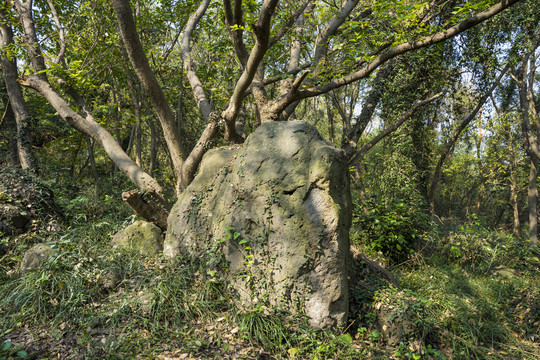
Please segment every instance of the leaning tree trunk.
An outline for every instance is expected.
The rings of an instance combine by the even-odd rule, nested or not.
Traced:
[[[20,86],[17,82],[18,75],[17,66],[14,59],[9,59],[7,53],[3,52],[0,58],[0,63],[2,67],[2,71],[10,104],[14,114],[16,127],[16,137],[15,135],[18,156],[20,165],[23,169],[34,169],[31,150],[32,142],[30,127],[31,127],[31,117],[22,93]],[[0,13],[0,18],[3,24],[0,28],[0,45],[4,50],[13,44],[13,33],[11,27],[6,24],[6,20],[2,9]]]
[[[127,176],[129,180],[141,190],[141,195],[145,195],[145,199],[150,199],[156,203],[152,210],[159,213],[159,218],[165,217],[169,214],[165,206],[161,206],[167,202],[161,197],[162,188],[152,176],[141,169],[126,153],[110,133],[95,120],[87,108],[79,94],[66,83],[64,84],[72,97],[79,105],[84,116],[73,110],[69,104],[49,82],[47,75],[47,69],[36,33],[32,11],[32,1],[23,2],[15,1],[14,4],[24,31],[24,40],[35,74],[18,80],[19,83],[35,90],[52,105],[66,123],[90,137],[100,144],[116,166]],[[137,207],[131,207],[140,214]]]

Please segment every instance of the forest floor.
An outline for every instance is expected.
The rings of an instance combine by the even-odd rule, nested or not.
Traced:
[[[417,251],[404,262],[389,267],[399,281],[399,288],[391,285],[373,268],[359,264],[352,279],[350,321],[346,328],[321,331],[310,330],[303,318],[263,307],[247,312],[238,311],[227,296],[225,283],[213,274],[207,273],[195,259],[182,259],[172,262],[159,257],[147,258],[135,252],[113,249],[110,245],[111,236],[135,219],[115,196],[95,196],[86,194],[73,197],[61,204],[69,217],[59,229],[47,230],[37,222],[26,234],[0,238],[0,359],[321,359],[540,359],[540,262],[538,249],[501,231],[487,229],[476,222],[458,225],[436,226],[419,241]],[[49,244],[58,250],[42,268],[25,273],[18,270],[24,252],[37,243]],[[118,277],[112,286],[103,285],[112,272]],[[355,244],[362,252],[369,253],[363,244]]]

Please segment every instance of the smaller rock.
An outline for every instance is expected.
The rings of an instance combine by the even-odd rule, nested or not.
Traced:
[[[495,268],[495,272],[494,275],[497,275],[506,278],[514,278],[516,275],[516,271],[513,269],[506,266],[500,265]]]
[[[120,283],[122,281],[122,277],[119,270],[117,269],[110,269],[104,273],[101,279],[101,284],[104,289],[108,291],[111,291],[115,289]]]
[[[120,231],[113,237],[112,242],[113,247],[136,250],[144,255],[151,256],[155,255],[161,252],[163,248],[163,237],[161,229],[157,226],[149,222],[139,220]]]
[[[49,258],[55,251],[51,246],[44,244],[37,244],[26,252],[20,265],[21,272],[26,272],[40,268],[47,262]]]
[[[150,313],[152,310],[153,305],[154,295],[152,292],[148,291],[141,291],[136,298],[140,308],[143,313],[146,314]]]

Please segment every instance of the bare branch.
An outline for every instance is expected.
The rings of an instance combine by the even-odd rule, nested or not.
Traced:
[[[64,28],[62,26],[58,16],[57,12],[53,3],[52,0],[47,0],[47,2],[50,8],[53,18],[58,29],[59,36],[60,48],[59,52],[55,60],[54,61],[55,64],[60,64],[66,51],[65,34]]]
[[[192,61],[190,44],[191,36],[196,26],[206,11],[210,3],[210,0],[203,0],[195,13],[191,15],[184,29],[184,34],[181,43],[181,55],[188,80],[192,89],[193,94],[198,107],[205,119],[208,119],[213,109],[204,92],[203,85],[195,71]]]
[[[479,99],[478,103],[471,113],[465,118],[462,121],[447,144],[438,161],[429,190],[428,197],[433,211],[433,199],[436,188],[440,178],[441,170],[445,160],[450,154],[452,152],[456,142],[462,132],[476,116],[484,104],[495,89],[500,83],[503,77],[511,66],[510,61],[501,72],[487,92]]]
[[[245,93],[251,84],[255,76],[259,66],[269,46],[270,26],[270,22],[276,7],[279,0],[265,0],[260,11],[258,21],[253,25],[253,29],[256,36],[256,42],[250,54],[246,67],[236,85],[228,106],[226,110],[222,112],[221,116],[225,120],[226,124],[225,139],[231,142],[237,141],[237,135],[235,129],[235,121],[240,109],[241,104]]]
[[[426,99],[418,102],[414,105],[401,116],[399,120],[386,128],[360,149],[349,161],[350,165],[359,162],[368,151],[380,141],[384,138],[389,135],[396,130],[407,120],[413,115],[416,110],[425,105],[430,103],[440,97],[443,93],[438,93]]]

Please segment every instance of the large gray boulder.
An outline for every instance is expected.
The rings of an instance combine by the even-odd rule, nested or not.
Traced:
[[[229,265],[228,278],[236,292],[240,305],[246,308],[262,305],[284,307],[288,310],[308,314],[312,328],[321,328],[342,324],[346,321],[348,306],[349,229],[351,222],[351,204],[347,166],[343,152],[322,138],[315,128],[302,121],[286,122],[266,122],[245,140],[244,146],[226,147],[209,151],[201,163],[199,173],[174,206],[168,220],[168,230],[164,245],[164,256],[171,257],[184,253],[197,256],[203,255],[218,243]]]

